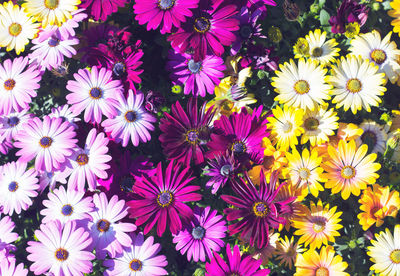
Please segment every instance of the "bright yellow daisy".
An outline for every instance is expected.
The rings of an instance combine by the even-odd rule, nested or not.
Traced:
[[[308,55],[310,59],[318,61],[321,65],[326,65],[334,61],[336,56],[338,56],[340,50],[337,46],[338,44],[335,39],[326,40],[327,33],[324,31],[323,33],[319,28],[314,31],[310,31],[308,35],[305,36],[309,46],[309,53]],[[295,58],[299,58],[301,56],[296,55]]]
[[[323,244],[328,245],[328,242],[335,242],[335,236],[340,236],[340,232],[336,231],[344,227],[338,223],[342,220],[339,218],[343,212],[336,212],[337,207],[336,206],[330,209],[329,208],[329,204],[323,205],[320,199],[317,204],[310,202],[310,210],[307,208],[306,214],[293,220],[293,226],[298,229],[294,234],[301,236],[298,242],[299,244],[303,244],[307,247],[308,245],[312,251],[316,248],[320,248]]]
[[[384,231],[375,234],[375,240],[371,240],[372,246],[369,246],[368,249],[367,254],[371,257],[370,260],[375,263],[369,270],[373,270],[381,276],[400,276],[400,225],[395,225],[393,236],[387,227]]]
[[[362,144],[367,144],[370,152],[375,153],[384,153],[386,148],[387,135],[387,131],[385,127],[378,124],[374,121],[370,120],[366,120],[358,126],[363,130],[363,134],[356,138],[356,142],[358,146]]]
[[[390,5],[392,8],[393,9],[388,11],[388,15],[394,18],[396,18],[390,22],[393,27],[393,31],[396,33],[400,33],[400,0],[395,0],[391,2]]]
[[[39,23],[34,23],[34,20],[25,13],[25,11],[18,6],[9,1],[0,6],[0,47],[7,47],[6,50],[9,51],[15,49],[16,54],[18,55],[25,50],[25,45],[27,45],[31,39],[35,38],[39,30]]]
[[[384,86],[385,80],[385,73],[378,73],[379,67],[367,59],[365,60],[360,56],[349,55],[346,58],[342,57],[340,61],[337,61],[337,64],[332,67],[332,76],[328,76],[328,82],[334,86],[332,93],[334,96],[332,103],[336,104],[336,108],[343,107],[346,112],[349,108],[355,114],[363,108],[369,112],[371,111],[370,106],[378,106],[381,101],[382,101],[379,96],[382,96],[386,90]]]
[[[303,252],[305,248],[303,248],[296,243],[294,241],[294,235],[293,237],[292,235],[290,240],[286,235],[285,238],[280,238],[276,248],[276,259],[280,261],[279,265],[283,265],[291,269],[296,260],[298,254]]]
[[[280,72],[278,69],[276,72],[277,77],[272,78],[273,82],[271,84],[275,87],[275,91],[279,94],[274,100],[282,104],[288,105],[297,108],[314,110],[319,104],[323,104],[325,100],[329,100],[330,98],[329,94],[331,89],[330,85],[326,83],[326,76],[327,70],[320,66],[317,61],[311,60],[305,61],[302,57],[298,62],[298,66],[291,58],[290,63],[286,62],[279,65]]]
[[[396,217],[400,204],[399,192],[395,191],[390,191],[389,186],[383,187],[377,184],[374,184],[372,190],[369,186],[366,190],[364,190],[359,202],[361,205],[359,210],[364,211],[358,215],[359,222],[363,229],[365,231],[374,224],[379,228],[383,223],[385,217],[389,216]]]
[[[298,255],[295,265],[296,267],[296,272],[293,276],[350,276],[345,271],[348,266],[348,264],[344,261],[340,255],[335,255],[335,250],[330,246],[322,247],[319,254],[315,250],[310,250],[302,254]]]

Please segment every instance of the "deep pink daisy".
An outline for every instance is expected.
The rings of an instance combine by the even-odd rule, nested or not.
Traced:
[[[80,5],[79,8],[84,8],[90,17],[94,18],[95,21],[98,21],[100,18],[102,21],[106,21],[107,17],[111,14],[117,11],[119,7],[123,7],[129,1],[125,0],[82,0]]]

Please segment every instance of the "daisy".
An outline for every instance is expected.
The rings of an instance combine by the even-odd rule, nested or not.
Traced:
[[[278,104],[273,110],[272,108],[273,117],[268,117],[269,123],[266,125],[271,132],[271,139],[280,151],[286,151],[290,148],[298,144],[297,136],[300,136],[305,130],[301,127],[303,123],[303,110],[294,108],[288,105],[284,105],[283,110]]]
[[[72,172],[68,180],[68,189],[74,189],[80,191],[85,191],[85,183],[87,180],[89,190],[93,191],[96,187],[97,183],[96,179],[99,178],[104,179],[108,177],[107,170],[111,167],[106,163],[112,159],[111,155],[107,155],[108,149],[107,145],[109,141],[102,132],[98,134],[95,128],[92,128],[88,134],[86,140],[84,149],[76,148],[74,152],[69,159],[72,168]]]
[[[136,234],[132,232],[131,236],[132,240],[132,244],[124,249],[123,253],[112,259],[105,260],[103,264],[109,268],[103,274],[107,276],[125,276],[148,275],[167,275],[168,273],[164,268],[168,263],[165,255],[158,255],[161,249],[161,245],[157,243],[154,243],[154,238],[151,236],[145,239],[143,233]]]
[[[392,9],[388,11],[388,15],[391,17],[396,18],[391,21],[391,23],[392,27],[393,25],[393,32],[398,33],[400,33],[400,0],[394,0],[390,2],[390,6]]]
[[[137,0],[133,6],[135,17],[138,21],[141,26],[147,23],[147,30],[156,29],[161,25],[160,33],[164,34],[167,33],[171,33],[173,25],[174,27],[179,28],[182,22],[185,22],[187,18],[193,16],[192,9],[197,9],[199,0]]]
[[[82,120],[72,113],[70,106],[67,104],[54,108],[53,109],[52,107],[51,112],[49,115],[50,118],[56,118],[60,117],[63,121],[66,121],[70,123],[74,128],[74,129],[78,129],[78,125],[75,123],[77,123]]]
[[[396,224],[394,230],[393,235],[387,228],[379,233],[375,233],[375,240],[371,240],[372,246],[369,246],[367,253],[371,258],[370,259],[374,264],[370,269],[382,276],[400,276],[400,225]]]
[[[56,25],[61,26],[63,22],[67,21],[67,20],[72,18],[72,14],[77,8],[81,1],[79,0],[27,0],[22,6],[30,16],[32,16],[41,22],[43,29],[48,25]]]
[[[338,223],[343,219],[338,218],[342,215],[342,212],[336,212],[337,208],[336,206],[330,209],[329,204],[323,205],[321,200],[318,200],[317,206],[314,202],[310,202],[310,209],[307,208],[305,213],[303,215],[293,219],[293,227],[298,228],[293,234],[301,236],[298,242],[299,244],[303,244],[310,247],[310,251],[316,248],[320,248],[323,244],[328,245],[328,242],[335,242],[335,236],[340,236],[340,232],[336,231],[344,227]]]
[[[277,77],[272,78],[273,82],[271,84],[275,87],[275,91],[279,94],[274,100],[286,105],[296,108],[308,109],[313,110],[320,104],[325,104],[324,100],[330,100],[329,92],[330,93],[331,86],[325,83],[327,70],[322,67],[317,61],[309,60],[305,61],[302,57],[296,65],[292,59],[289,63],[279,64],[280,71],[276,71]]]
[[[9,150],[13,148],[13,144],[12,141],[7,139],[6,134],[0,134],[0,153],[1,153],[5,155],[7,154]]]
[[[57,183],[66,184],[67,182],[66,178],[71,174],[72,170],[72,169],[67,166],[62,166],[62,168],[48,172],[44,171],[43,172],[39,172],[39,188],[38,190],[41,194],[48,186],[50,191],[54,190],[55,187]]]
[[[310,250],[302,254],[298,254],[298,256],[295,264],[296,270],[295,276],[333,275],[336,276],[350,276],[350,274],[344,272],[348,265],[343,259],[340,255],[335,255],[335,251],[331,246],[321,247],[320,254],[313,250]]]
[[[87,226],[90,231],[93,241],[91,245],[91,248],[96,250],[96,257],[103,260],[106,256],[106,252],[112,258],[116,257],[117,254],[123,253],[123,247],[128,247],[131,245],[132,241],[127,233],[135,231],[137,227],[133,223],[119,222],[128,215],[127,207],[124,200],[118,200],[118,196],[114,195],[109,201],[104,193],[94,194],[93,198],[93,202],[96,209],[92,212],[90,214],[93,220],[88,222]]]
[[[368,146],[369,152],[376,153],[384,153],[386,149],[386,143],[388,136],[386,129],[386,127],[382,126],[371,120],[367,120],[362,123],[358,126],[363,130],[363,134],[356,139],[356,142],[359,147],[361,144],[365,144]]]
[[[50,118],[49,116],[45,116],[43,121],[36,117],[29,121],[18,134],[17,141],[13,144],[16,147],[21,149],[15,154],[20,157],[19,161],[28,162],[35,158],[35,169],[39,171],[45,171],[50,172],[54,169],[59,169],[69,156],[73,153],[73,149],[76,145],[78,139],[73,139],[76,135],[76,134],[72,126],[67,122],[62,122],[62,118]]]
[[[372,61],[376,65],[379,67],[378,73],[385,73],[385,79],[390,80],[393,85],[396,82],[400,73],[400,65],[397,61],[400,57],[400,51],[394,41],[390,41],[391,36],[392,32],[389,32],[382,40],[380,33],[374,29],[372,32],[361,34],[351,41],[352,47],[349,49],[353,55],[361,55],[363,59],[367,59]]]
[[[78,9],[78,10],[71,12],[72,18],[68,19],[67,21],[63,22],[61,26],[49,25],[45,28],[45,30],[49,30],[51,34],[57,31],[58,31],[63,39],[67,39],[69,37],[75,37],[76,35],[75,29],[79,27],[79,23],[88,17],[85,10],[83,9]]]
[[[274,233],[274,229],[270,229],[268,236],[269,241],[268,245],[262,248],[255,248],[254,254],[253,252],[252,255],[255,260],[256,259],[260,259],[263,261],[261,265],[266,266],[275,254],[276,252],[276,248],[280,237],[280,233],[278,232]],[[241,242],[248,243],[249,238],[247,237]],[[238,239],[241,240],[241,238]]]
[[[71,111],[76,115],[80,114],[85,109],[84,118],[85,122],[90,122],[101,123],[103,113],[109,118],[111,118],[117,115],[118,100],[117,99],[122,92],[121,82],[118,80],[112,80],[112,72],[102,67],[99,71],[96,67],[92,67],[90,71],[88,69],[80,70],[76,73],[74,75],[75,80],[69,80],[66,87],[71,93],[66,96],[67,102],[71,105]]]
[[[0,116],[0,135],[4,134],[7,139],[11,141],[12,140],[16,140],[18,136],[17,136],[19,131],[24,128],[22,126],[30,120],[33,116],[32,114],[28,113],[27,114],[28,110],[23,110],[19,112],[12,112],[5,116]]]
[[[86,11],[89,15],[91,17],[96,21],[103,20],[101,21],[106,21],[107,17],[111,14],[117,11],[119,7],[124,7],[127,2],[129,1],[126,0],[84,0],[80,1],[82,2],[79,7],[82,8],[86,9]]]
[[[36,96],[37,94],[35,90],[40,87],[39,83],[41,79],[40,73],[33,65],[27,68],[29,59],[26,57],[20,57],[13,60],[8,59],[3,62],[0,66],[0,115],[8,115],[11,111],[18,112],[29,108],[29,103],[31,103],[31,98]]]
[[[12,258],[8,258],[10,259],[7,261],[0,262],[0,272],[2,276],[24,276],[28,275],[28,270],[24,268],[24,264],[22,263],[16,265],[16,260]]]
[[[145,224],[144,230],[144,234],[147,234],[157,222],[157,235],[161,237],[165,231],[167,223],[172,234],[177,234],[182,228],[182,220],[189,220],[193,216],[193,212],[189,206],[183,202],[193,202],[201,200],[201,195],[195,192],[201,188],[198,186],[187,185],[194,179],[189,171],[189,166],[182,170],[179,164],[175,165],[174,162],[169,162],[165,172],[163,172],[161,163],[158,162],[156,174],[151,177],[144,176],[136,181],[133,190],[143,198],[135,199],[128,202],[127,204],[130,208],[129,212],[131,216],[137,218],[136,225],[140,225]]]
[[[336,104],[337,109],[343,106],[345,111],[346,111],[350,108],[354,115],[363,108],[367,111],[371,112],[370,106],[378,106],[382,100],[378,97],[383,95],[386,89],[383,85],[385,82],[384,73],[378,73],[379,67],[368,60],[363,60],[361,56],[348,55],[346,58],[342,57],[332,68],[332,76],[327,76],[328,82],[334,86],[332,93],[334,96],[332,103]]]
[[[41,223],[47,223],[54,220],[59,220],[63,226],[69,221],[91,220],[92,218],[89,214],[94,208],[92,201],[92,197],[84,197],[85,193],[73,190],[65,190],[63,186],[59,188],[54,190],[48,194],[48,200],[43,200],[43,205],[46,207],[40,211],[40,214],[44,216]]]
[[[18,5],[14,5],[11,1],[3,3],[3,5],[0,4],[0,47],[7,47],[6,50],[9,51],[15,49],[16,54],[18,55],[25,50],[25,45],[27,45],[31,39],[35,38],[39,30],[39,24],[34,22],[32,18],[28,16],[24,9],[21,9]]]
[[[151,140],[151,136],[149,132],[154,130],[154,126],[152,123],[156,122],[156,118],[151,114],[146,111],[143,105],[144,97],[143,93],[134,94],[132,90],[128,90],[128,99],[122,96],[119,98],[118,115],[114,118],[103,121],[102,125],[104,128],[106,133],[109,133],[111,138],[115,140],[115,142],[122,142],[122,146],[126,147],[130,139],[133,145],[137,147],[140,142],[146,142]]]
[[[298,255],[304,251],[304,249],[296,243],[294,241],[294,236],[292,236],[290,240],[286,235],[285,238],[286,239],[280,238],[275,252],[276,256],[276,259],[280,261],[278,265],[282,265],[282,264],[290,269],[292,269],[293,264],[295,263]]]
[[[212,188],[211,190],[212,194],[216,194],[219,189],[225,187],[226,183],[230,183],[235,177],[240,166],[240,165],[234,157],[234,154],[225,153],[227,154],[217,156],[213,159],[208,161],[209,168],[204,174],[213,177],[207,181],[206,186],[208,188]]]
[[[221,215],[218,215],[216,210],[211,211],[209,206],[204,209],[195,206],[194,211],[193,210],[194,216],[190,222],[186,225],[183,228],[173,239],[173,243],[176,243],[176,250],[179,251],[183,256],[186,252],[188,261],[192,259],[196,262],[200,261],[205,263],[206,259],[206,255],[210,259],[212,258],[213,252],[219,252],[224,245],[224,241],[222,240],[226,235],[225,233],[227,229],[226,223]]]
[[[334,194],[340,192],[343,199],[346,200],[352,193],[356,196],[360,196],[360,190],[365,190],[368,184],[373,184],[379,176],[376,172],[382,167],[379,163],[374,163],[377,157],[376,153],[368,154],[367,156],[368,146],[364,144],[357,148],[354,140],[347,142],[341,139],[337,147],[328,146],[328,154],[330,159],[322,164],[322,166],[326,172],[323,177],[329,180],[325,183],[325,188],[332,188],[331,193]]]
[[[308,43],[309,51],[307,56],[312,60],[316,60],[322,65],[327,65],[334,61],[336,56],[338,56],[340,50],[337,46],[338,44],[335,39],[326,40],[327,34],[324,30],[322,33],[320,29],[316,29],[313,33],[311,30],[308,35],[305,36],[305,38]],[[302,56],[297,54],[294,58],[299,58]]]
[[[92,266],[91,261],[96,257],[91,253],[87,249],[92,240],[88,232],[85,231],[84,228],[78,228],[75,221],[69,221],[64,226],[58,221],[54,221],[46,224],[40,224],[40,230],[35,230],[35,236],[38,241],[29,241],[26,251],[30,253],[26,258],[33,263],[29,268],[37,275],[42,275],[48,272],[57,276],[67,275],[82,276],[86,273],[91,272]]]
[[[16,233],[12,232],[15,227],[15,223],[12,221],[10,216],[2,216],[4,217],[0,219],[0,251],[4,251],[0,253],[0,265],[3,263],[8,263],[7,260],[4,262],[3,256],[4,252],[6,254],[5,258],[9,261],[13,260],[15,258],[6,258],[11,255],[8,255],[11,250],[16,250],[16,247],[12,244],[18,239],[19,235]],[[2,272],[2,268],[0,266],[0,272]],[[9,275],[13,276],[13,274]]]
[[[0,204],[3,208],[3,213],[11,215],[14,213],[20,214],[22,210],[27,210],[33,203],[31,198],[38,196],[36,191],[39,187],[37,177],[36,179],[37,172],[33,169],[26,170],[28,164],[21,162],[14,162],[5,164],[0,171]]]

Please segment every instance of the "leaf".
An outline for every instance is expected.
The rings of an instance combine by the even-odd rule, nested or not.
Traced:
[[[321,9],[324,5],[326,1],[327,0],[319,0],[319,6]]]
[[[320,12],[320,22],[322,26],[330,25],[329,24],[329,22],[330,16],[328,12],[326,10],[322,9]]]

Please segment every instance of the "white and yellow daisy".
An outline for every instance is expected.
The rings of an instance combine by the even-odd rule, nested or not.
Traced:
[[[386,129],[382,126],[371,120],[367,120],[358,126],[364,131],[363,134],[356,139],[356,142],[359,147],[362,144],[367,144],[370,152],[375,153],[384,153],[386,148],[386,143],[388,135]]]
[[[326,76],[327,70],[320,66],[317,61],[309,60],[306,61],[302,58],[300,58],[297,66],[292,59],[289,64],[288,62],[279,65],[280,70],[275,71],[277,76],[272,78],[273,82],[271,84],[275,87],[275,91],[279,94],[274,100],[282,104],[288,105],[297,108],[314,110],[319,104],[323,104],[325,100],[331,99],[329,95],[331,88],[330,84],[326,84]]]
[[[378,73],[385,73],[385,80],[389,79],[392,84],[396,82],[400,73],[400,65],[397,61],[400,57],[400,51],[394,41],[390,41],[391,36],[392,32],[389,32],[382,40],[380,33],[374,30],[372,32],[361,34],[355,37],[351,42],[352,47],[350,49],[351,53],[357,55],[361,55],[363,59],[368,59],[370,60],[379,67]]]
[[[386,90],[384,86],[385,80],[385,73],[378,73],[379,67],[368,60],[363,60],[361,56],[348,55],[346,58],[342,57],[332,68],[332,76],[328,76],[328,82],[334,86],[332,93],[334,97],[332,101],[336,106],[338,108],[343,107],[346,112],[349,108],[355,114],[363,108],[369,112],[371,112],[370,106],[378,106],[381,101],[382,101],[379,96],[382,96]]]
[[[338,44],[335,39],[331,39],[326,42],[326,37],[327,33],[324,31],[323,33],[319,28],[314,31],[310,31],[308,35],[305,36],[309,46],[309,55],[308,55],[310,59],[318,61],[321,65],[326,65],[334,61],[336,56],[338,56],[340,50],[337,46]],[[299,57],[296,54],[295,58]]]
[[[29,44],[29,40],[35,38],[38,32],[39,24],[34,22],[34,20],[22,9],[18,5],[14,5],[11,1],[1,4],[0,5],[0,47],[7,47],[6,50],[10,51],[14,49],[17,54],[18,55],[25,50],[25,45]]]

